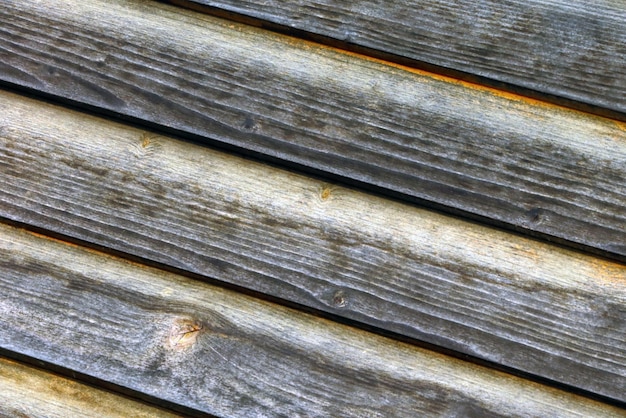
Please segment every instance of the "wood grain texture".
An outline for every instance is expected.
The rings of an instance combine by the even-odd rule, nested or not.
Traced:
[[[0,107],[5,108],[0,125],[0,175],[4,182],[0,192],[0,216],[250,289],[375,326],[624,401],[626,389],[626,266],[573,252],[291,173],[199,146],[159,136],[11,94],[0,94]]]
[[[6,417],[53,418],[84,417],[152,418],[156,417],[171,418],[178,416],[166,411],[99,389],[42,370],[0,357],[0,416]]]
[[[591,2],[583,0],[419,0],[415,1],[395,0],[293,1],[271,0],[263,1],[237,0],[169,0],[177,4],[197,3],[264,20],[289,28],[296,29],[439,66],[606,108],[626,114],[626,4],[620,0],[598,0]]]
[[[0,225],[0,288],[4,296],[0,302],[0,343],[4,349],[16,351],[188,407],[220,416],[318,416],[373,417],[458,416],[591,417],[624,416],[623,411],[586,399],[401,343],[177,276],[36,236]]]
[[[5,1],[0,12],[0,79],[62,97],[220,143],[229,144],[307,169],[313,169],[420,202],[524,231],[603,251],[608,255],[626,261],[626,128],[624,124],[421,73],[387,65],[162,4],[139,1],[97,1],[59,0],[36,2]]]

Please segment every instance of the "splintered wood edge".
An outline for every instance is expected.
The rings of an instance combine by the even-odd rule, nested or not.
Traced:
[[[626,302],[626,266],[587,256],[295,174],[237,157],[5,93],[0,95],[6,109],[1,130],[8,171],[2,216],[250,289],[343,316],[552,379],[565,379],[565,383],[619,398],[624,378],[619,365],[624,356],[624,347],[614,342],[624,334],[623,311],[618,308]],[[183,348],[194,341],[194,328],[202,325],[189,322],[171,337],[171,347]],[[598,357],[613,360],[598,367]],[[563,376],[562,361],[572,362]]]
[[[212,413],[233,416],[253,416],[267,410],[266,400],[272,399],[272,412],[319,414],[341,411],[344,416],[357,416],[365,410],[410,416],[419,410],[443,413],[469,411],[510,415],[544,416],[554,414],[561,416],[621,416],[622,412],[610,406],[412,346],[179,276],[105,255],[0,224],[0,249],[8,256],[1,266],[4,292],[12,303],[0,302],[3,325],[0,329],[5,348],[28,351],[30,355],[70,369],[75,369],[135,390]],[[349,396],[372,390],[365,406],[354,405]],[[36,304],[28,304],[29,293],[38,290],[47,294]],[[111,322],[128,328],[126,333],[108,333]],[[45,343],[33,346],[24,345],[29,337]],[[325,374],[308,366],[321,367],[332,364]],[[75,345],[62,344],[62,338],[83,342]],[[447,398],[452,392],[463,398]],[[274,369],[263,369],[268,361]],[[289,352],[275,351],[275,347],[281,347]],[[397,397],[389,406],[385,400]],[[174,347],[184,340],[185,347]],[[86,302],[93,299],[104,305]],[[245,403],[236,402],[244,396]]]

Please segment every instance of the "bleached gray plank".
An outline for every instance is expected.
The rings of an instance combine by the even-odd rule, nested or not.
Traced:
[[[593,401],[401,343],[178,276],[99,254],[0,225],[0,288],[4,297],[0,300],[0,346],[143,393],[201,411],[228,417],[300,416],[390,417],[441,416],[602,417],[623,416],[622,411]]]
[[[4,358],[0,358],[0,416],[6,417],[53,418],[86,417],[103,418],[107,417],[114,418],[152,418],[156,417],[171,418],[178,416],[167,411],[132,400],[128,398],[45,371]]]
[[[623,401],[626,389],[626,266],[566,250],[327,183],[226,154],[2,92],[0,105],[4,110],[0,124],[0,178],[0,216],[168,265],[378,327]]]
[[[227,144],[309,170],[315,170],[407,199],[529,233],[583,247],[626,261],[626,129],[623,123],[551,106],[419,72],[395,67],[159,3],[121,0],[107,1],[58,0],[35,2],[6,0],[0,10],[0,80],[182,132],[212,143]]]
[[[421,62],[527,88],[540,92],[626,113],[626,3],[620,0],[465,0],[343,0],[293,1],[271,0],[261,2],[249,0],[169,0],[173,3],[189,7],[197,4],[211,6],[216,14],[222,10],[237,13],[283,26],[283,30],[298,30],[335,39],[341,42],[397,55]]]

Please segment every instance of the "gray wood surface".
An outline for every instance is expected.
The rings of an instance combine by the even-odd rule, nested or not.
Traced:
[[[431,352],[178,276],[0,225],[0,290],[4,296],[0,301],[0,346],[188,407],[222,416],[243,417],[282,416],[406,417],[429,416],[611,417],[624,416],[624,412],[603,404]]]
[[[281,0],[254,1],[250,0],[170,0],[181,5],[202,4],[279,24],[283,26],[333,38],[340,41],[394,54],[449,69],[472,74],[558,96],[626,113],[626,3],[622,0],[420,0],[320,0],[313,2],[306,0],[285,1]]]
[[[171,418],[179,416],[161,409],[106,391],[39,369],[0,357],[0,417],[55,418],[89,417],[100,418],[151,418],[158,417]]]
[[[0,11],[0,80],[31,88],[185,133],[213,143],[230,144],[305,169],[312,169],[443,209],[603,252],[607,255],[626,261],[626,129],[625,124],[406,69],[400,68],[159,3],[120,0],[106,1],[53,0],[45,2],[6,1]]]
[[[265,165],[7,93],[0,94],[0,107],[4,109],[0,126],[0,174],[0,217],[42,228],[82,240],[342,316],[623,401],[626,389],[626,266],[574,252],[277,169]]]

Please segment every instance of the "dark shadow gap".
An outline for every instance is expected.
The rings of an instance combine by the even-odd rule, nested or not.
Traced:
[[[369,57],[412,68],[496,89],[528,98],[545,102],[579,111],[626,122],[626,113],[591,104],[574,100],[481,76],[445,67],[414,59],[326,36],[276,23],[247,15],[222,9],[217,7],[200,4],[189,0],[156,0],[162,3],[167,3],[216,17],[282,34]]]
[[[216,418],[215,416],[190,408],[142,393],[89,375],[42,360],[19,353],[0,347],[0,356],[28,365],[40,370],[53,373],[58,375],[87,385],[100,390],[103,390],[152,407],[156,407],[171,413],[183,414],[189,417]]]
[[[144,129],[160,134],[219,151],[226,152],[280,169],[307,176],[321,181],[328,182],[399,202],[434,211],[458,219],[479,225],[492,227],[525,238],[530,238],[563,248],[581,253],[594,255],[601,258],[626,264],[626,254],[605,250],[545,233],[525,228],[495,219],[431,201],[348,177],[279,158],[203,136],[172,128],[131,116],[40,91],[0,80],[0,88],[28,97],[56,105],[62,105],[70,109],[95,116],[102,117],[140,129]]]
[[[116,250],[56,232],[15,221],[0,216],[0,223],[100,252],[109,255],[203,282],[221,288],[233,291],[275,304],[283,306],[318,317],[415,346],[484,367],[495,370],[530,381],[624,409],[626,410],[626,402],[599,394],[497,363],[403,335],[398,333],[304,305],[205,276],[121,251]],[[34,365],[51,370],[62,375],[82,380],[93,385],[102,387],[170,409],[178,411],[181,407],[123,387],[52,364],[39,361],[4,349],[0,347],[0,354],[28,363],[35,361]],[[198,411],[187,409],[179,411],[194,416],[208,416],[206,415],[195,415]]]

